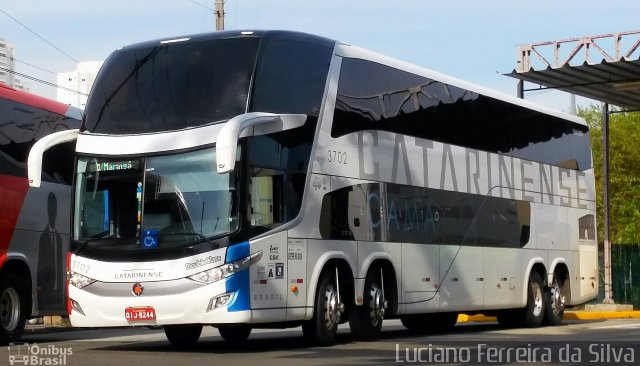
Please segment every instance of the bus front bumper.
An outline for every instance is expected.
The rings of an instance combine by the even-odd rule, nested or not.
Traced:
[[[186,279],[179,280],[133,283],[113,283],[97,282],[80,289],[74,286],[69,286],[69,294],[70,320],[73,327],[150,326],[176,324],[207,324],[246,323],[251,320],[251,312],[248,305],[248,292],[244,289],[230,289],[225,279],[206,285]]]

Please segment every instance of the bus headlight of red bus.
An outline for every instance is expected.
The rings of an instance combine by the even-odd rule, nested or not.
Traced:
[[[215,282],[228,277],[249,267],[253,263],[259,261],[262,256],[262,251],[255,252],[249,256],[234,262],[226,264],[203,271],[187,277],[188,278],[199,283],[208,284]]]
[[[69,284],[81,289],[97,281],[93,279],[83,275],[76,272],[70,271],[68,274],[68,278]]]

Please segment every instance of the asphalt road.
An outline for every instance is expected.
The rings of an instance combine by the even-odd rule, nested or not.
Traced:
[[[248,341],[240,345],[228,344],[221,339],[215,328],[207,327],[197,345],[182,349],[171,346],[160,329],[95,329],[49,332],[24,336],[23,344],[0,348],[0,364],[10,364],[12,357],[15,365],[150,365],[154,366],[169,365],[233,365],[237,366],[336,365],[451,364],[574,364],[594,365],[599,364],[634,365],[640,363],[640,319],[594,321],[567,321],[562,326],[531,329],[504,329],[493,323],[469,323],[457,325],[452,331],[439,334],[419,334],[408,331],[396,320],[385,321],[381,339],[374,342],[355,342],[351,338],[347,327],[341,327],[336,345],[329,347],[310,347],[303,341],[301,328],[285,330],[254,330]],[[19,363],[26,360],[24,356],[28,356],[28,363]]]

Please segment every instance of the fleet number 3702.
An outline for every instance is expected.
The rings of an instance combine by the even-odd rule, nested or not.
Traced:
[[[328,162],[333,163],[343,164],[347,164],[347,153],[343,151],[333,150],[328,150]]]

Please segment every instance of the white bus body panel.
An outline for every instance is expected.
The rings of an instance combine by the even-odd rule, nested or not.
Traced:
[[[404,313],[418,313],[426,311],[437,311],[439,307],[440,267],[440,245],[410,244],[401,244],[402,248],[401,278],[402,282],[400,302],[404,304]]]

